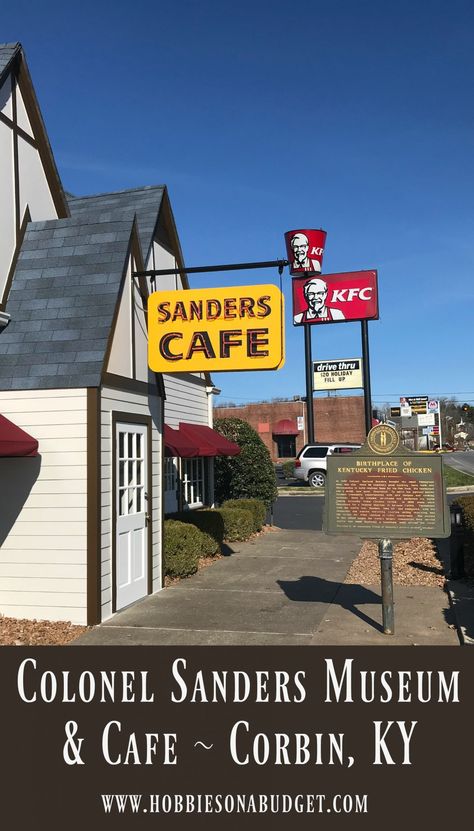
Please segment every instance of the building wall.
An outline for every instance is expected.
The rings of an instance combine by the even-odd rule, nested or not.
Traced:
[[[315,432],[315,440],[319,442],[363,442],[365,438],[364,396],[335,396],[313,399],[313,405]],[[248,422],[259,434],[270,452],[273,461],[285,461],[277,453],[277,444],[274,439],[273,430],[278,421],[289,418],[297,429],[297,416],[304,416],[304,429],[299,431],[296,437],[296,453],[306,444],[306,404],[302,402],[282,401],[251,404],[240,407],[214,407],[214,419],[225,417],[236,417]]]
[[[152,503],[151,507],[152,525],[152,566],[153,592],[160,590],[162,586],[161,576],[162,566],[162,525],[161,521],[162,501],[162,483],[161,479],[162,467],[162,433],[161,402],[158,396],[149,397],[136,393],[105,387],[101,390],[101,557],[102,579],[101,602],[102,620],[108,619],[112,614],[112,411],[152,416]]]
[[[0,613],[7,616],[56,620],[69,620],[77,624],[86,624],[87,612],[87,464],[87,390],[41,390],[0,392],[0,409],[1,413],[40,441],[39,458],[0,458]]]
[[[0,111],[9,123],[0,123],[0,179],[2,186],[0,197],[0,303],[3,297],[9,271],[18,241],[15,214],[18,208],[20,224],[28,208],[32,221],[56,219],[58,215],[38,148],[33,146],[19,133],[18,138],[18,165],[15,164],[13,125],[14,111],[11,97],[16,96],[16,112],[17,124],[32,138],[39,138],[34,136],[18,84],[10,72],[0,89]],[[19,202],[16,206],[16,190],[18,194]]]
[[[208,403],[208,397],[206,393],[206,382],[203,373],[177,373],[163,376],[166,395],[165,406],[165,423],[171,427],[177,428],[180,421],[207,425],[211,424]],[[176,268],[177,264],[175,256],[160,243],[155,240],[148,262],[147,267],[159,269]],[[157,278],[156,289],[163,291],[171,291],[183,288],[182,277],[172,275],[165,275]]]

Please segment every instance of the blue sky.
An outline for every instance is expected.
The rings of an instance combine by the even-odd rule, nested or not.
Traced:
[[[167,183],[187,265],[274,259],[285,256],[283,232],[294,227],[324,227],[328,234],[323,269],[326,273],[374,268],[379,272],[380,320],[369,324],[373,402],[396,402],[401,394],[452,395],[474,403],[472,362],[474,287],[473,275],[474,113],[472,105],[474,6],[469,0],[380,2],[376,0],[296,0],[292,3],[266,0],[136,1],[132,2],[17,2],[2,11],[2,41],[22,41],[64,187],[78,195],[160,183]],[[240,402],[305,393],[303,332],[291,326],[290,276],[282,278],[287,301],[286,364],[279,372],[213,373],[214,382],[222,389],[221,400]],[[360,355],[360,324],[313,327],[313,359],[320,360]],[[279,281],[276,271],[255,271],[191,278],[193,287]]]

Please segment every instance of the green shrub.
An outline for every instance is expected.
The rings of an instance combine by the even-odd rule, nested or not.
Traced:
[[[224,536],[224,523],[218,511],[210,509],[196,510],[177,512],[168,516],[170,519],[195,526],[202,532],[201,548],[201,556],[214,556],[220,552],[222,543]]]
[[[173,577],[184,577],[196,572],[202,544],[202,533],[194,526],[167,518],[164,522],[164,574]]]
[[[461,506],[463,517],[463,523],[473,534],[474,530],[474,494],[456,498],[456,502]]]
[[[462,497],[456,497],[456,501],[460,506],[462,511],[464,530],[463,536],[464,550],[464,566],[466,575],[470,580],[474,579],[474,494],[470,494]]]
[[[264,502],[258,499],[243,498],[239,499],[234,499],[225,501],[222,506],[224,508],[233,508],[249,510],[253,517],[253,531],[256,532],[260,531],[265,521],[266,515],[266,506]]]
[[[236,418],[215,419],[214,428],[225,437],[239,445],[241,451],[239,455],[231,457],[217,456],[214,463],[215,478],[215,496],[218,504],[222,504],[226,499],[255,498],[263,501],[267,507],[277,498],[277,491],[274,467],[268,450],[258,434],[246,421]]]
[[[294,478],[294,464],[295,464],[294,460],[291,460],[284,462],[282,466],[285,480],[286,479],[290,479]]]
[[[224,522],[224,539],[230,542],[247,540],[253,534],[254,521],[252,513],[248,510],[230,507],[224,507],[218,510]]]

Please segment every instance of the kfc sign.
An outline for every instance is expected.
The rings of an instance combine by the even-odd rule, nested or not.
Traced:
[[[320,273],[322,268],[322,261],[326,237],[326,232],[322,230],[301,229],[290,231],[285,234],[285,240],[287,252],[287,257],[290,263],[290,273],[293,275],[300,275],[304,273]]]
[[[302,277],[292,280],[293,294],[293,319],[294,325],[341,322],[368,319],[378,319],[377,273],[375,270],[323,275],[319,277]]]
[[[275,285],[253,285],[199,290],[156,291],[148,299],[148,330],[149,366],[153,371],[166,373],[279,369],[284,363],[283,295]]]

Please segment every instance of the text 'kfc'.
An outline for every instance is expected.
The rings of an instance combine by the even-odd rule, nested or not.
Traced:
[[[378,319],[377,271],[360,271],[307,277],[297,277],[292,280],[293,300],[293,325],[340,322],[369,319]]]

